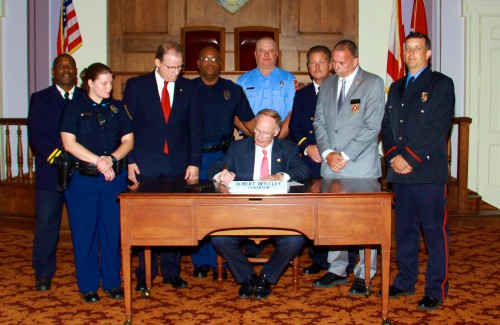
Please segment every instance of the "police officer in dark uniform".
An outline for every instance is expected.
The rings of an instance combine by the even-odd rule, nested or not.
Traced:
[[[426,271],[424,296],[417,305],[417,309],[432,310],[442,305],[448,293],[448,280],[449,234],[446,207],[446,186],[448,182],[447,137],[454,113],[455,99],[453,80],[438,72],[432,71],[429,65],[431,54],[431,45],[428,37],[421,33],[410,33],[405,40],[405,62],[408,74],[391,85],[388,96],[381,130],[385,156],[391,167],[388,172],[388,181],[392,184],[395,196],[396,250],[396,261],[398,268],[398,273],[389,289],[389,297],[393,298],[415,294],[415,286],[419,272],[419,257],[420,229],[422,229],[428,254]]]
[[[87,68],[84,81],[88,86],[88,94],[66,106],[61,122],[61,137],[64,149],[70,153],[78,163],[78,171],[74,173],[68,188],[65,193],[74,248],[77,282],[84,301],[88,303],[100,301],[97,290],[101,281],[104,292],[112,299],[123,299],[123,291],[121,287],[120,224],[119,205],[116,196],[127,188],[127,175],[125,157],[133,147],[133,136],[131,119],[121,102],[110,99],[113,77],[110,68],[101,63],[94,63]]]
[[[83,95],[84,91],[76,86],[77,69],[75,60],[68,54],[61,54],[54,59],[52,69],[53,85],[45,89],[32,94],[30,102],[30,107],[28,117],[28,133],[30,145],[35,154],[36,178],[35,202],[36,212],[33,249],[33,267],[35,271],[35,290],[40,291],[50,290],[52,278],[56,271],[56,251],[64,199],[64,194],[58,190],[58,171],[56,166],[50,164],[47,160],[56,149],[62,148],[59,130],[59,124],[64,108],[68,101],[75,100]]]
[[[201,167],[199,174],[199,179],[206,180],[208,167],[223,157],[233,137],[235,116],[243,123],[244,131],[252,136],[254,125],[254,115],[241,87],[230,81],[220,77],[221,62],[219,53],[214,47],[208,46],[200,52],[198,63],[200,77],[192,80],[197,89],[198,99],[198,105],[203,113],[204,144]],[[200,245],[198,252],[191,254],[194,267],[193,277],[206,277],[210,269],[214,269],[213,278],[216,279],[216,253],[209,239],[205,239]]]

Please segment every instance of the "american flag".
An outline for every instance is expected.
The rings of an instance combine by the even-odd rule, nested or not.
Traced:
[[[58,33],[57,40],[57,55],[64,53],[72,54],[73,53],[82,46],[83,43],[77,19],[76,14],[72,0],[62,0],[61,3],[60,17]]]
[[[386,84],[386,93],[391,83],[399,79],[405,75],[404,56],[403,50],[404,40],[404,28],[402,18],[401,0],[394,0],[393,4],[390,35],[388,50]]]

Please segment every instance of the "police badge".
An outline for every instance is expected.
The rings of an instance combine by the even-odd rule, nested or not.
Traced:
[[[428,97],[428,93],[426,92],[422,92],[421,97],[421,101],[425,103],[427,101]]]
[[[228,90],[224,90],[224,93],[223,94],[225,99],[228,100],[230,99],[230,92]]]
[[[117,107],[113,104],[111,105],[110,106],[110,110],[115,114],[119,113],[118,112],[118,111]]]

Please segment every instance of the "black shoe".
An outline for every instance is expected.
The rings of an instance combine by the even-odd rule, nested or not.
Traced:
[[[421,300],[420,300],[417,306],[418,309],[427,310],[434,310],[436,309],[443,304],[443,301],[433,297],[425,295]]]
[[[351,295],[357,296],[361,296],[365,294],[366,291],[370,292],[372,288],[371,281],[368,288],[365,287],[365,280],[360,278],[356,278],[353,283],[348,292]]]
[[[207,265],[201,265],[203,266],[195,267],[193,273],[193,277],[198,278],[203,278],[207,277],[207,275],[211,268]]]
[[[313,281],[313,286],[322,288],[326,288],[331,287],[338,284],[344,284],[348,282],[347,277],[342,277],[330,272],[327,272],[324,276]]]
[[[271,284],[267,279],[265,275],[266,274],[261,274],[256,284],[253,296],[254,297],[258,299],[264,299],[270,296],[271,294]]]
[[[146,282],[146,280],[144,279],[138,279],[137,282],[135,289],[137,291],[142,291],[146,289],[147,289]]]
[[[303,269],[303,273],[306,274],[318,274],[320,271],[325,270],[327,269],[318,264],[314,263],[313,262],[310,266]]]
[[[253,295],[255,286],[257,282],[258,278],[256,274],[249,274],[246,279],[242,282],[238,293],[240,298],[248,298],[252,296]]]
[[[115,288],[110,290],[104,290],[104,294],[105,292],[107,294],[109,298],[116,300],[120,300],[124,299],[124,292],[122,288],[120,287]]]
[[[212,269],[213,271],[213,280],[216,281],[218,277],[217,267],[216,269],[216,267]],[[228,273],[227,269],[224,268],[223,271],[222,276],[225,281],[228,277]]]
[[[38,291],[46,291],[50,290],[51,286],[51,278],[49,277],[37,277],[35,283],[35,290]]]
[[[402,296],[407,296],[414,295],[415,293],[415,291],[405,291],[401,290],[394,286],[390,286],[389,289],[389,298],[393,299]],[[381,290],[378,294],[379,297],[382,296],[382,292]]]
[[[82,293],[82,296],[85,303],[93,303],[101,301],[96,291],[92,291],[90,292]]]
[[[188,287],[188,283],[178,276],[174,276],[167,279],[163,279],[163,283],[168,284],[170,284],[173,288],[177,289],[184,288]]]

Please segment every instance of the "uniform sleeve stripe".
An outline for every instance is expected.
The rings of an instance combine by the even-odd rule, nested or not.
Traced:
[[[299,147],[307,138],[305,137],[304,137],[298,142]]]
[[[396,149],[398,148],[395,146],[394,146],[388,150],[385,155],[386,156],[391,152],[395,150]]]
[[[406,147],[404,148],[420,163],[421,163],[421,159],[412,151],[411,150],[410,148]]]

